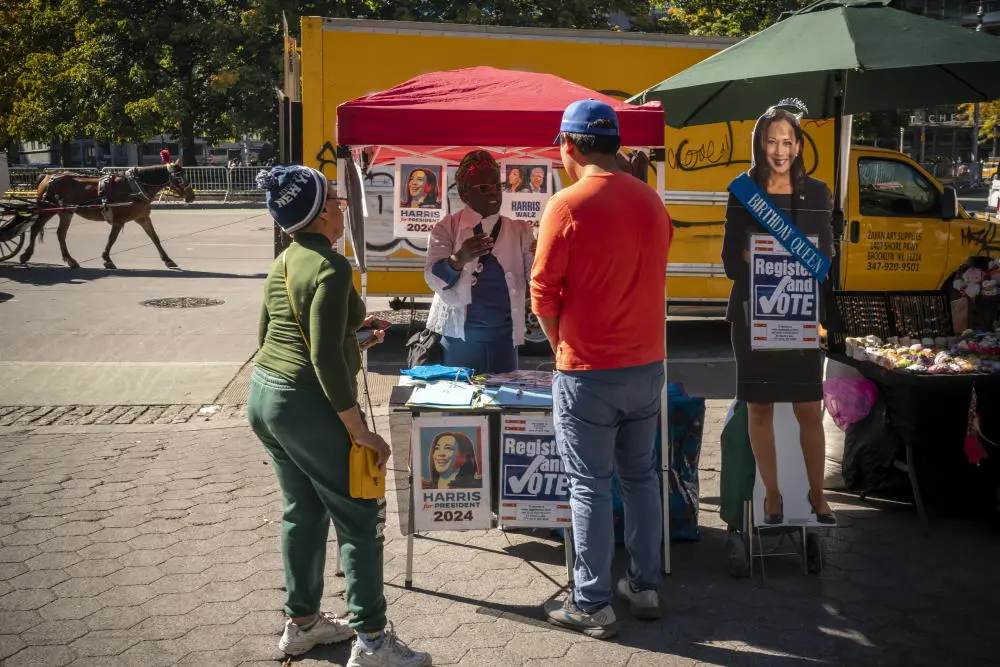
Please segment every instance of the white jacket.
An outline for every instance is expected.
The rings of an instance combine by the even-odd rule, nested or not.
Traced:
[[[463,242],[472,236],[474,227],[482,221],[484,229],[491,229],[493,216],[485,220],[466,205],[458,212],[448,216],[435,225],[430,234],[425,264],[425,280],[435,293],[427,320],[427,328],[443,335],[463,340],[467,308],[471,301],[472,273],[478,264],[475,260],[466,264],[457,283],[449,289],[445,289],[446,283],[432,273],[432,267],[439,260],[448,258],[462,246]],[[533,261],[532,247],[534,238],[531,225],[527,222],[504,217],[500,233],[492,251],[504,271],[510,299],[513,324],[513,342],[515,346],[524,343],[527,287]]]

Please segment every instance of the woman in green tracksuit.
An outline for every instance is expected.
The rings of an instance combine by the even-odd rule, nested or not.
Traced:
[[[284,499],[282,546],[287,594],[284,610],[289,617],[278,647],[289,654],[300,655],[317,645],[339,642],[356,637],[348,667],[418,667],[432,664],[429,655],[409,650],[386,625],[383,568],[385,500],[354,499],[350,494],[348,457],[352,441],[377,452],[379,466],[384,468],[391,450],[382,437],[369,430],[357,404],[356,377],[362,361],[356,331],[367,322],[364,305],[354,289],[350,262],[331,247],[344,233],[343,205],[320,172],[302,166],[283,166],[259,173],[257,183],[266,192],[267,206],[276,223],[294,239],[287,249],[276,259],[266,279],[258,345],[248,404],[248,420],[271,458]],[[351,615],[350,622],[321,611],[327,538],[331,518],[335,527],[346,580],[346,602]],[[374,343],[382,340],[384,333],[378,332]]]

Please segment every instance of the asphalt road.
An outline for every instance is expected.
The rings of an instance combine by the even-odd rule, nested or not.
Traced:
[[[73,271],[62,263],[53,222],[27,268],[13,260],[0,264],[0,405],[151,405],[212,403],[255,351],[262,281],[273,257],[270,219],[262,209],[155,210],[152,219],[168,253],[181,267],[180,272],[166,269],[145,234],[135,225],[127,224],[112,253],[118,270],[105,270],[100,258],[109,229],[106,223],[75,219],[70,228],[67,245],[82,267]],[[731,397],[734,388],[728,328],[718,312],[683,310],[672,315],[668,324],[669,380],[682,382],[691,394],[717,398]],[[406,324],[393,327],[386,343],[370,354],[371,363],[400,366],[405,360]],[[147,301],[171,298],[212,299],[214,306],[155,308]],[[550,355],[521,357],[521,367],[532,368],[552,360]],[[369,311],[387,311],[388,298],[370,298]],[[404,313],[394,313],[393,321],[405,321]]]
[[[985,212],[987,203],[988,192],[985,191],[967,196],[959,196],[959,202],[969,213],[981,213]]]

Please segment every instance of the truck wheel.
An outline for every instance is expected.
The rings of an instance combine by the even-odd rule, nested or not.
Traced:
[[[537,318],[531,309],[530,298],[525,301],[525,340],[524,344],[520,346],[519,351],[522,355],[529,356],[547,356],[551,355],[551,350],[546,337]]]

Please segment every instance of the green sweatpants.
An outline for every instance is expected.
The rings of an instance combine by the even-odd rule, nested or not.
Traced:
[[[270,371],[256,366],[252,376],[247,409],[250,424],[271,457],[284,500],[282,547],[287,593],[285,612],[292,617],[307,616],[320,611],[323,592],[327,541],[331,516],[336,531],[346,583],[346,602],[352,616],[350,626],[360,632],[380,632],[386,625],[386,602],[383,592],[383,563],[385,499],[363,500],[350,497],[348,467],[350,439],[340,419],[319,388],[294,384]]]

